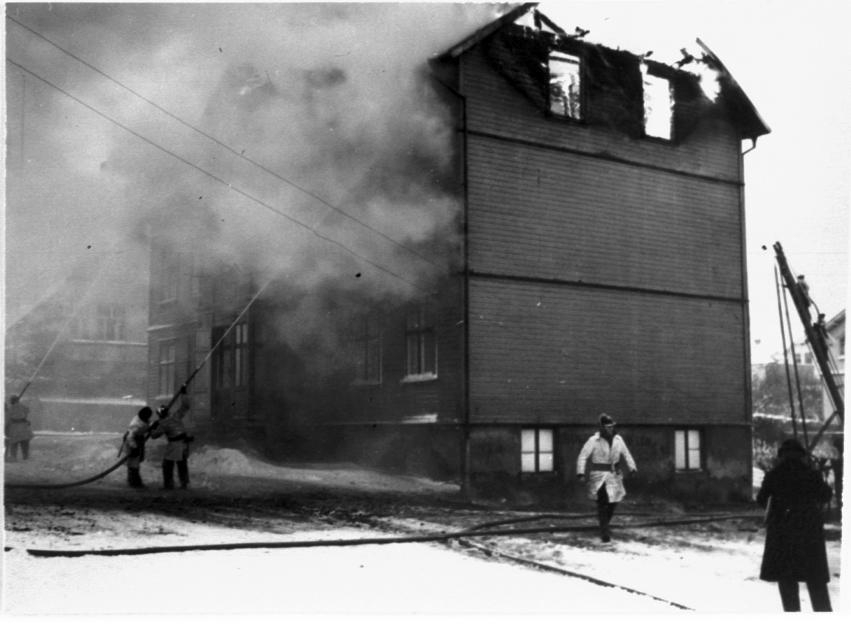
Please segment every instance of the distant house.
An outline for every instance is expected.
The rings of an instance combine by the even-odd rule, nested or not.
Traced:
[[[362,298],[353,290],[310,295],[326,303],[330,332],[341,337],[334,362],[317,371],[296,347],[275,341],[272,326],[307,294],[281,283],[241,319],[190,387],[195,422],[213,435],[256,437],[272,449],[311,450],[319,458],[338,457],[459,479],[474,487],[561,492],[574,475],[575,457],[603,411],[615,416],[640,466],[642,486],[702,497],[749,497],[751,488],[750,375],[744,224],[742,143],[770,132],[747,97],[713,53],[703,60],[717,72],[721,92],[707,96],[696,74],[565,34],[526,4],[481,29],[430,61],[434,88],[454,112],[457,165],[454,184],[461,207],[452,267],[425,295],[404,300]],[[206,262],[189,243],[179,252],[155,236],[149,330],[149,396],[167,399],[223,335],[258,285],[243,275]]]
[[[825,323],[825,329],[828,336],[829,337],[827,343],[829,351],[829,357],[833,371],[834,378],[837,385],[840,389],[844,389],[845,338],[845,311],[844,309]],[[834,411],[833,403],[826,388],[823,391],[823,396],[824,418],[829,418]]]
[[[123,431],[132,416],[146,402],[147,318],[147,274],[136,270],[146,260],[143,254],[127,249],[98,266],[88,262],[77,265],[65,281],[45,297],[6,332],[6,395],[19,392],[35,373],[22,401],[30,406],[35,428],[62,431]]]

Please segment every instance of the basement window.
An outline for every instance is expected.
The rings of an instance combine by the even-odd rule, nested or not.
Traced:
[[[425,307],[421,306],[406,316],[406,375],[403,381],[412,382],[430,380],[437,377],[437,348],[435,334],[434,322],[431,314],[426,311]]]
[[[644,131],[647,136],[667,140],[672,140],[672,130],[674,99],[670,81],[665,78],[648,73],[642,64],[644,117]]]
[[[562,53],[553,53],[549,57],[549,100],[550,112],[554,115],[577,120],[582,119],[581,92],[581,66],[579,57]]]
[[[702,469],[702,434],[700,430],[694,429],[686,429],[682,430],[675,430],[675,471],[698,471]]]
[[[552,429],[530,428],[521,430],[521,473],[530,473],[552,472],[554,468],[554,434]]]

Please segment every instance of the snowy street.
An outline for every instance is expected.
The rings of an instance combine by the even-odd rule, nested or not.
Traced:
[[[163,492],[158,488],[155,456],[145,463],[143,474],[149,487],[139,492],[126,488],[122,469],[94,483],[69,489],[6,488],[3,614],[345,613],[349,614],[656,613],[690,610],[713,613],[779,613],[777,588],[757,579],[764,535],[752,509],[686,511],[674,504],[631,497],[615,516],[613,544],[604,547],[593,532],[568,528],[593,527],[589,502],[578,501],[558,511],[518,510],[486,502],[461,502],[455,485],[377,472],[351,465],[274,465],[239,450],[201,447],[192,458],[193,487],[188,491]],[[35,439],[30,461],[5,464],[5,484],[61,483],[96,472],[114,461],[116,435],[41,435]],[[412,538],[471,530],[485,524],[506,534],[406,543],[194,551],[192,545]],[[183,552],[115,556],[35,557],[26,550],[100,550],[183,546]],[[833,580],[829,587],[835,611],[839,609],[839,526],[829,525],[828,556]],[[138,603],[138,583],[154,594],[155,600]],[[676,525],[653,524],[706,517],[716,520]],[[541,533],[510,533],[539,526]],[[802,609],[810,610],[805,590]]]

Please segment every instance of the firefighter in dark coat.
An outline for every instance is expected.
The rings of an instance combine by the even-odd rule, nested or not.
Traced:
[[[126,453],[128,459],[126,464],[127,468],[127,479],[128,485],[134,488],[143,488],[144,484],[141,477],[141,463],[145,457],[145,444],[150,426],[150,419],[152,415],[152,409],[145,405],[133,418],[124,437],[120,453]]]
[[[766,510],[766,537],[760,575],[761,580],[777,582],[784,611],[800,611],[799,582],[806,582],[814,611],[832,611],[827,586],[829,579],[823,524],[823,506],[829,502],[832,492],[819,471],[810,466],[805,449],[797,440],[791,439],[782,443],[779,449],[777,465],[766,474],[756,500]]]

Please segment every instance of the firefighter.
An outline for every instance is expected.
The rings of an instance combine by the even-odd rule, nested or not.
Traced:
[[[29,449],[30,441],[34,436],[29,418],[29,408],[21,403],[18,395],[11,395],[8,402],[5,406],[5,418],[4,433],[6,445],[5,454],[5,459],[15,462],[17,458],[17,448],[20,447],[23,460],[27,460],[29,456]]]
[[[151,407],[145,406],[133,417],[124,436],[121,452],[128,455],[127,468],[127,477],[128,485],[133,488],[144,488],[144,484],[141,478],[140,467],[145,455],[145,443],[150,426],[152,411]]]
[[[180,388],[181,403],[179,407],[173,414],[169,414],[167,407],[162,405],[157,412],[159,419],[151,428],[151,435],[154,439],[165,435],[167,442],[164,458],[162,463],[163,481],[163,489],[170,490],[174,489],[174,465],[177,464],[177,470],[181,489],[187,489],[189,484],[189,472],[188,467],[189,445],[193,438],[188,434],[183,419],[184,415],[189,411],[190,405],[185,385]]]
[[[603,412],[599,417],[599,431],[590,437],[583,446],[577,460],[577,478],[587,484],[587,494],[590,499],[596,500],[600,530],[601,540],[606,543],[612,541],[609,526],[617,503],[623,500],[626,493],[623,483],[623,462],[632,474],[637,472],[637,467],[622,437],[614,432],[615,420]]]

